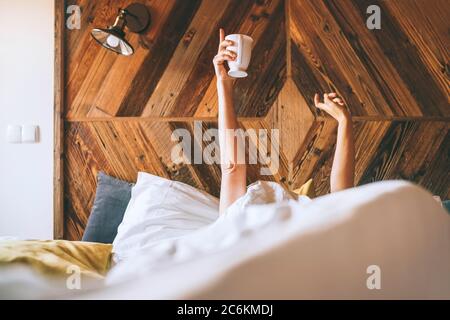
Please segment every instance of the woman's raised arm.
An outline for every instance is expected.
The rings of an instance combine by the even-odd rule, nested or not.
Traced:
[[[354,186],[355,158],[353,135],[353,126],[351,116],[342,99],[335,93],[330,93],[328,94],[324,94],[324,100],[322,103],[318,94],[315,95],[314,99],[316,107],[326,112],[338,121],[338,129],[336,147],[335,153],[332,166],[330,181],[331,192],[334,192],[353,187]]]
[[[237,149],[239,146],[235,133],[238,128],[238,123],[234,108],[233,95],[233,91],[234,79],[228,76],[225,66],[225,61],[233,61],[236,57],[236,53],[225,48],[234,44],[231,41],[225,40],[224,30],[220,28],[220,40],[218,52],[213,61],[217,80],[218,104],[219,104],[218,117],[219,141],[221,153],[221,167],[222,173],[220,199],[220,212],[222,213],[236,200],[246,192],[246,164],[238,161]]]

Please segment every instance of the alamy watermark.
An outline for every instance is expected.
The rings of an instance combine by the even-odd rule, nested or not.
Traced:
[[[176,164],[222,164],[228,167],[237,164],[261,164],[260,175],[272,175],[277,173],[279,168],[279,160],[280,140],[279,129],[273,129],[269,130],[263,129],[227,129],[220,132],[215,128],[210,128],[204,131],[202,121],[194,121],[193,136],[189,130],[182,128],[174,130],[171,135],[171,141],[176,142],[171,151],[171,161]],[[219,145],[219,140],[223,140],[222,147],[221,151]],[[235,155],[234,159],[226,155]],[[235,149],[229,152],[226,148]]]
[[[367,7],[366,13],[371,15],[367,18],[366,22],[366,25],[369,30],[381,29],[381,8],[377,5],[371,5]]]
[[[366,281],[366,285],[369,290],[375,290],[373,289],[380,290],[381,288],[381,268],[377,265],[369,265],[366,270],[367,274],[370,274]]]
[[[67,267],[66,272],[69,275],[66,280],[66,288],[70,290],[80,290],[81,288],[81,270],[79,266],[75,265],[71,265]]]
[[[70,15],[66,20],[66,26],[69,30],[73,30],[75,29],[79,30],[81,27],[81,10],[80,6],[76,5],[69,5],[66,10],[66,13]]]

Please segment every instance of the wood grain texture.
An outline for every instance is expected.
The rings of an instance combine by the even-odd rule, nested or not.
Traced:
[[[178,141],[171,136],[175,130],[183,130],[193,137],[190,152],[217,146],[211,130],[217,127],[217,93],[211,61],[217,49],[219,27],[224,27],[227,33],[243,33],[251,35],[255,42],[248,78],[237,80],[235,92],[236,107],[241,128],[269,134],[266,146],[253,134],[247,138],[246,158],[275,155],[279,160],[278,166],[266,175],[260,175],[266,165],[254,164],[248,167],[248,184],[260,179],[275,181],[292,190],[313,177],[318,196],[329,192],[329,178],[335,145],[337,123],[313,106],[313,94],[335,91],[342,95],[353,115],[356,150],[356,181],[358,185],[389,179],[403,179],[415,182],[443,198],[450,198],[450,141],[449,10],[446,0],[251,0],[245,1],[223,0],[138,0],[148,6],[152,14],[152,25],[146,33],[139,35],[127,33],[127,38],[136,50],[132,57],[119,56],[102,48],[91,39],[89,32],[95,26],[104,27],[112,23],[118,8],[127,6],[133,0],[67,0],[67,5],[76,4],[82,7],[81,30],[64,30],[66,75],[55,79],[64,82],[64,146],[55,147],[55,156],[64,150],[64,238],[74,240],[81,239],[94,199],[97,173],[101,171],[128,181],[135,181],[138,171],[144,171],[192,185],[216,196],[220,195],[220,167],[216,164],[173,162],[171,152]],[[382,30],[370,30],[366,27],[367,5],[377,4],[381,7]],[[269,133],[278,129],[279,139]]]
[[[435,80],[440,90],[447,96],[447,101],[450,100],[450,70],[449,66],[450,52],[450,42],[448,34],[448,18],[450,15],[450,7],[447,0],[435,0],[431,3],[425,0],[418,0],[416,1],[386,1],[385,4],[389,11],[395,18],[403,32],[405,33],[411,43],[416,49],[422,63]],[[450,112],[447,108],[442,111],[446,116]]]
[[[302,52],[309,64],[315,68],[327,84],[328,90],[335,91],[346,97],[347,102],[354,115],[365,115],[388,114],[392,112],[387,106],[382,96],[378,92],[376,85],[368,71],[339,26],[334,16],[335,12],[328,10],[324,1],[293,1],[291,7],[291,34],[296,47]]]
[[[54,63],[54,120],[53,124],[54,130],[53,167],[54,165],[53,174],[53,239],[62,239],[64,235],[64,175],[63,171],[64,163],[64,121],[63,117],[64,103],[64,43],[62,34],[64,26],[65,5],[63,0],[56,0],[54,8],[55,12],[55,33],[54,52],[55,56]]]
[[[397,20],[403,17],[397,17],[397,19],[390,14],[385,5],[386,1],[379,1],[364,0],[352,2],[362,15],[366,9],[371,4],[379,5],[384,13],[383,18],[383,25],[382,32],[374,32],[376,42],[383,47],[386,58],[394,65],[404,84],[414,97],[421,109],[423,115],[440,115],[444,116],[449,114],[449,103],[448,96],[441,91],[435,80],[422,60],[416,47],[412,44],[407,35],[401,28]]]
[[[420,123],[407,121],[403,122],[394,121],[390,125],[383,137],[382,143],[369,164],[364,174],[360,178],[359,183],[361,184],[388,179],[403,179],[413,181],[429,187],[434,192],[444,197],[448,194],[449,174],[449,170],[440,171],[441,179],[434,181],[430,181],[425,178],[430,176],[436,167],[430,167],[429,163],[434,162],[436,166],[442,168],[449,167],[448,149],[446,154],[442,153],[441,147],[443,144],[448,146],[448,136],[449,124],[445,122],[435,122],[431,123],[425,122]]]

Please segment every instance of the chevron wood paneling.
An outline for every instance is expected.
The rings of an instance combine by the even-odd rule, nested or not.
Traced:
[[[406,179],[419,184],[445,199],[450,197],[449,155],[450,145],[449,40],[448,36],[450,9],[446,0],[242,0],[137,0],[148,5],[152,15],[152,25],[144,35],[126,34],[136,53],[130,57],[117,55],[102,48],[90,38],[89,32],[94,27],[104,27],[112,23],[118,9],[129,4],[132,0],[68,0],[65,5],[79,5],[82,11],[81,30],[64,30],[65,53],[64,160],[65,189],[64,238],[73,240],[81,238],[94,200],[97,172],[102,171],[128,181],[134,181],[139,170],[190,184],[219,197],[220,191],[220,169],[217,164],[173,163],[171,159],[172,147],[178,143],[171,138],[175,129],[183,129],[193,135],[198,124],[203,132],[216,128],[217,102],[213,68],[211,62],[218,45],[218,27],[224,27],[227,33],[243,33],[251,35],[255,41],[249,77],[236,81],[235,98],[240,126],[244,129],[279,129],[279,167],[269,175],[261,176],[261,165],[249,165],[248,183],[261,179],[276,181],[292,190],[313,177],[317,193],[321,195],[329,192],[329,177],[336,139],[336,122],[313,107],[312,97],[317,92],[336,91],[344,97],[353,115],[356,146],[356,182],[362,184],[388,179]],[[367,6],[376,4],[381,8],[382,30],[370,30],[366,28]],[[264,154],[276,152],[270,145],[276,142],[274,137],[269,137],[269,147],[260,144],[251,136],[247,142]],[[207,148],[214,140],[193,139],[192,148]],[[247,157],[251,156],[253,148],[248,148]]]

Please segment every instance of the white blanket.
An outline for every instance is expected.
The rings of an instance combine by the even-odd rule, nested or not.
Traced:
[[[232,298],[243,299],[356,298],[360,299],[423,298],[450,298],[450,217],[428,192],[409,183],[398,181],[390,181],[373,184],[318,198],[308,204],[300,204],[294,201],[275,204],[249,207],[244,213],[222,218],[212,225],[183,239],[168,242],[152,249],[147,254],[118,266],[111,273],[109,280],[116,285],[82,297],[87,298]],[[373,280],[372,270],[379,270],[379,279]],[[378,280],[381,289],[368,289]]]
[[[377,183],[321,197],[305,204],[292,201],[268,205],[252,206],[240,213],[221,218],[213,224],[186,237],[166,241],[151,247],[137,258],[126,260],[115,267],[108,277],[108,284],[97,290],[86,292],[80,291],[76,297],[86,299],[134,299],[138,298],[155,299],[199,298],[212,299],[286,299],[351,298],[362,299],[423,298],[450,298],[450,217],[428,192],[409,183],[398,181],[390,181]],[[372,274],[368,274],[367,270],[378,270],[376,282]],[[378,281],[381,289],[370,289]]]

